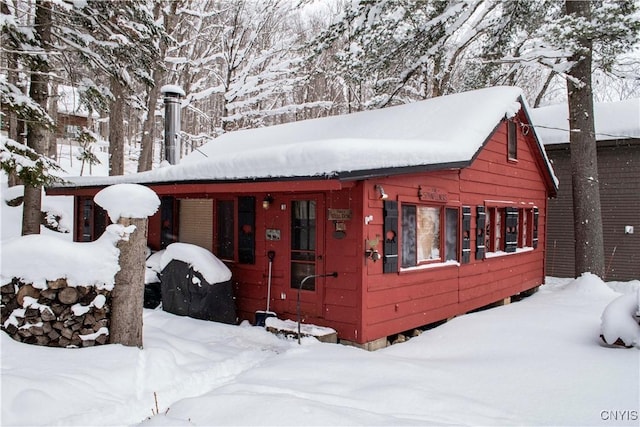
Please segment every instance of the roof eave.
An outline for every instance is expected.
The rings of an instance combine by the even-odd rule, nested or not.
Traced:
[[[323,175],[303,176],[279,177],[246,178],[240,179],[207,179],[176,181],[158,181],[140,182],[138,184],[165,190],[160,192],[167,195],[166,189],[170,187],[180,193],[177,187],[183,186],[214,185],[230,189],[236,187],[238,191],[268,191],[276,191],[266,188],[277,183],[285,183],[287,191],[295,191],[295,186],[291,186],[291,182],[303,182],[308,183],[313,181],[317,182],[316,188],[336,189],[346,183],[375,178],[405,174],[418,173],[441,170],[460,169],[469,165],[469,161],[445,162],[444,163],[385,168],[381,168],[338,172]],[[58,185],[45,188],[48,195],[87,195],[94,194],[100,189],[108,186],[111,184],[98,184],[72,185]]]
[[[470,161],[457,161],[455,162],[450,162],[409,166],[399,167],[370,169],[342,172],[337,173],[338,179],[342,181],[350,181],[363,180],[382,177],[399,175],[443,170],[460,169],[469,165]]]

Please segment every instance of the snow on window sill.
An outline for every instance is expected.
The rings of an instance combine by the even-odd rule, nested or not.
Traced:
[[[502,251],[492,252],[488,252],[486,253],[485,258],[491,258],[495,257],[511,255],[525,252],[529,252],[534,250],[534,248],[530,247],[524,247],[520,248],[521,247],[517,248],[515,252],[506,252]]]
[[[424,264],[411,267],[404,267],[400,269],[400,273],[417,271],[435,268],[450,266],[460,266],[459,262],[455,260],[449,260],[451,261],[432,263]]]

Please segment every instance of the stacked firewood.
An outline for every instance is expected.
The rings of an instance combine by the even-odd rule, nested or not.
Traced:
[[[87,347],[108,343],[109,323],[110,291],[90,286],[68,286],[66,279],[47,281],[46,289],[39,289],[14,278],[11,283],[5,285],[0,288],[2,308],[1,313],[2,328],[14,339],[21,342],[46,346],[71,348],[76,347]]]

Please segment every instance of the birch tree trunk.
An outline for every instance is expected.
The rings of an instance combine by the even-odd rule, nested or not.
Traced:
[[[145,268],[145,255],[146,251],[148,218],[120,218],[118,223],[126,226],[133,225],[137,228],[129,237],[128,241],[123,240],[118,243],[120,271],[115,275],[115,284],[112,294],[110,333],[110,343],[143,348],[143,321],[142,317],[143,313]]]
[[[576,63],[568,73],[577,81],[567,80],[569,113],[571,170],[573,193],[575,244],[575,273],[577,277],[585,272],[590,272],[602,278],[605,276],[604,248],[598,173],[592,86],[592,41],[584,37],[579,41],[581,49],[569,60]],[[567,14],[590,19],[591,13],[591,6],[589,1],[573,1],[567,0],[565,4]]]

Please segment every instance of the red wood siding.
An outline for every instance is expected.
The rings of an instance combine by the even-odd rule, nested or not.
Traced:
[[[272,272],[272,290],[269,308],[283,318],[296,319],[295,303],[297,291],[290,283],[291,216],[290,207],[293,200],[317,200],[318,230],[324,231],[318,238],[317,274],[338,272],[338,278],[319,279],[315,291],[304,291],[301,305],[304,322],[335,328],[340,338],[358,343],[365,343],[467,312],[542,284],[544,279],[547,196],[551,190],[532,134],[524,135],[519,125],[517,161],[507,161],[507,124],[503,121],[468,168],[399,175],[345,183],[338,180],[217,184],[202,183],[152,186],[159,194],[170,194],[176,197],[204,197],[229,199],[240,196],[255,196],[255,264],[228,263],[233,273],[238,313],[241,320],[255,321],[255,311],[267,309],[268,251],[276,251]],[[458,257],[461,251],[461,213],[463,205],[471,208],[471,256],[468,264],[428,265],[402,269],[396,272],[383,272],[383,259],[375,262],[364,255],[371,242],[378,242],[376,248],[382,255],[384,246],[384,202],[380,198],[376,185],[382,185],[389,201],[398,202],[400,209],[404,204],[437,206],[458,209]],[[539,209],[538,248],[475,260],[476,206]],[[336,234],[336,222],[329,219],[329,211],[351,210],[351,217],[339,223],[347,229],[344,235]],[[281,240],[266,239],[266,229],[281,230]],[[269,194],[274,202],[268,210],[262,209],[262,199]],[[150,243],[157,244],[159,230],[149,230]],[[81,189],[78,194],[89,195],[98,189]],[[156,229],[161,222],[154,216],[150,222]],[[403,238],[399,229],[399,242]]]
[[[356,187],[322,193],[324,210],[333,209],[351,209],[353,218],[344,221],[346,228],[344,239],[334,237],[335,223],[327,219],[326,212],[322,212],[325,231],[323,238],[324,252],[319,274],[338,272],[338,278],[326,278],[320,296],[321,314],[309,314],[314,312],[314,303],[303,301],[301,305],[302,314],[305,322],[331,327],[336,330],[341,338],[356,341],[361,327],[362,296],[361,285],[363,252],[360,199],[361,190]],[[280,210],[280,201],[292,195],[285,193],[270,193],[274,199],[274,205],[266,212],[261,206],[256,209],[256,265],[235,264],[231,266],[236,286],[237,306],[239,315],[242,320],[254,321],[256,311],[266,309],[266,301],[268,278],[268,265],[267,252],[273,249],[276,253],[273,266],[270,310],[276,312],[280,317],[296,320],[297,316],[294,303],[297,294],[288,281],[289,258],[285,255],[288,251],[289,240],[284,235],[289,233],[290,221],[288,210]],[[264,232],[266,228],[279,229],[283,235],[281,241],[268,241]],[[265,194],[256,196],[259,205]],[[297,193],[296,198],[305,199],[305,194]]]
[[[484,306],[535,287],[544,283],[545,225],[548,189],[534,151],[538,149],[531,135],[524,135],[518,126],[518,161],[507,161],[506,123],[502,123],[470,166],[462,170],[443,171],[390,178],[368,182],[363,216],[373,215],[373,220],[364,230],[372,237],[383,234],[382,201],[378,200],[375,184],[381,184],[391,200],[408,203],[420,203],[417,195],[418,187],[434,187],[447,194],[446,207],[471,206],[471,260],[468,264],[431,266],[402,269],[399,273],[383,274],[381,263],[366,262],[363,280],[366,289],[363,315],[364,333],[359,342],[363,343],[438,321]],[[476,212],[475,206],[500,207],[508,206],[530,209],[539,208],[538,247],[475,261]]]

